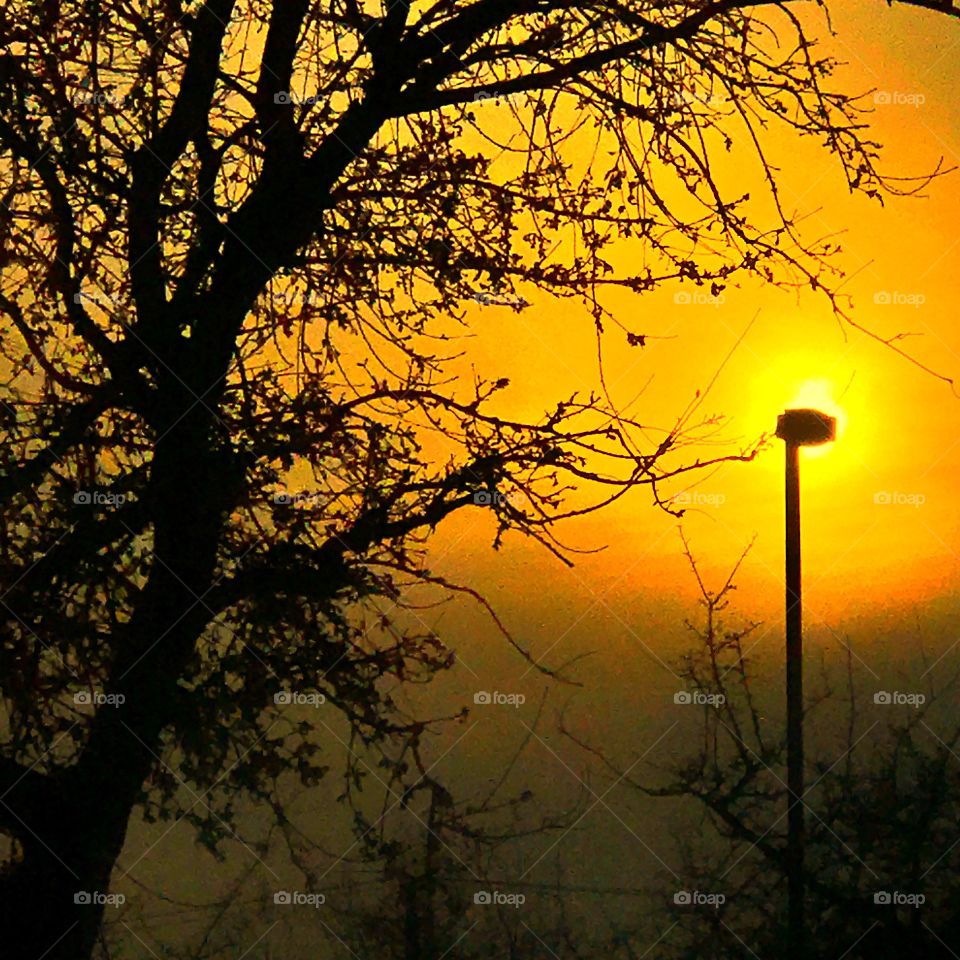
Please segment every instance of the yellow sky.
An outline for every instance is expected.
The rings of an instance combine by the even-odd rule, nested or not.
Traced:
[[[641,350],[622,345],[622,333],[608,338],[606,373],[612,396],[642,421],[668,426],[698,388],[703,388],[754,317],[754,324],[718,379],[703,410],[729,416],[728,436],[747,440],[774,428],[777,414],[788,404],[831,401],[842,412],[842,435],[831,449],[804,455],[802,467],[805,586],[810,620],[836,618],[863,607],[903,603],[954,590],[959,566],[956,479],[960,465],[960,403],[946,386],[855,330],[842,330],[823,299],[809,292],[799,297],[750,283],[726,290],[723,304],[676,304],[674,287],[652,295],[612,294],[605,302],[629,328],[664,337]],[[860,197],[850,198],[838,170],[814,145],[783,139],[776,145],[788,162],[783,174],[787,198],[809,217],[807,238],[842,231],[842,259],[858,322],[886,337],[901,332],[922,334],[900,342],[923,362],[950,376],[960,375],[960,328],[957,324],[960,204],[954,175],[934,182],[923,199],[888,199],[885,209]],[[897,176],[932,171],[939,157],[960,164],[955,92],[960,84],[960,31],[938,17],[865,3],[834,13],[840,40],[827,44],[850,63],[842,82],[851,90],[881,92],[873,129],[885,148],[884,170]],[[768,617],[782,605],[782,446],[778,442],[753,464],[729,464],[688,491],[694,501],[683,525],[706,569],[719,574],[731,565],[755,533],[758,541],[741,578],[740,605]],[[476,337],[468,355],[482,373],[512,377],[502,405],[532,415],[569,390],[597,387],[593,326],[582,307],[541,294],[523,314],[491,307],[472,307]],[[691,595],[673,519],[652,508],[648,491],[640,489],[606,512],[567,527],[567,540],[581,546],[609,545],[604,554],[583,559],[572,574],[532,545],[515,545],[517,564],[551,589],[600,591],[613,604],[640,593]],[[493,524],[475,511],[446,525],[435,546],[437,562],[481,570],[495,594],[505,587],[502,562],[485,555]],[[642,254],[624,241],[614,257],[621,263]],[[635,395],[653,374],[653,379],[640,399]]]
[[[840,437],[831,448],[802,459],[806,623],[811,648],[823,637],[835,643],[837,625],[865,617],[872,676],[890,648],[904,656],[916,654],[904,640],[904,607],[915,606],[941,633],[952,617],[958,570],[957,476],[960,472],[960,401],[941,383],[855,331],[844,334],[822,300],[747,285],[727,290],[721,306],[675,304],[673,288],[648,296],[612,295],[607,303],[629,327],[663,337],[642,350],[622,346],[622,335],[609,338],[607,379],[613,397],[642,421],[668,426],[713,373],[755,316],[750,332],[718,378],[705,409],[730,416],[729,437],[749,439],[772,429],[787,404],[833,401],[842,417]],[[695,618],[694,591],[673,519],[654,508],[643,487],[611,509],[566,527],[563,539],[580,547],[608,545],[569,570],[536,545],[512,536],[498,554],[491,549],[493,518],[482,509],[463,511],[440,526],[427,561],[434,571],[483,590],[518,638],[554,667],[587,649],[600,651],[579,675],[586,680],[570,727],[586,740],[631,759],[653,748],[678,714],[669,712],[677,680],[663,661],[676,652],[684,617]],[[905,343],[924,362],[960,379],[960,326],[955,321],[960,275],[959,206],[956,176],[933,185],[926,200],[890,201],[885,210],[846,195],[839,173],[814,150],[790,145],[784,179],[794,203],[811,214],[811,235],[841,230],[857,321],[887,336],[902,330],[924,334]],[[931,169],[940,155],[960,164],[960,138],[955,101],[960,84],[960,29],[943,19],[862,0],[833,9],[852,88],[888,91],[892,103],[878,106],[875,127],[891,172],[907,174]],[[756,545],[740,576],[736,610],[773,622],[757,634],[757,649],[777,655],[782,647],[782,449],[778,441],[753,464],[731,464],[687,492],[698,500],[683,525],[710,581],[725,573],[755,534]],[[448,724],[434,742],[441,777],[451,768],[485,786],[511,755],[509,743],[526,736],[539,695],[547,686],[495,633],[482,612],[466,601],[443,612],[422,612],[457,652],[458,667],[408,695],[437,704],[438,715],[470,703],[473,690],[524,691],[528,711],[474,711],[467,724]],[[537,293],[533,307],[520,313],[471,305],[472,334],[467,359],[489,377],[511,377],[501,405],[530,418],[576,388],[587,392],[597,387],[592,321],[582,307]],[[658,869],[647,851],[665,852],[664,808],[645,806],[638,815],[620,795],[605,792],[585,823],[583,856],[568,859],[593,884],[610,863],[616,885],[627,861],[635,879]],[[523,786],[554,800],[577,788],[582,761],[546,720],[515,774]],[[667,762],[678,741],[667,739],[648,759]],[[337,804],[317,802],[311,793],[311,810],[322,810],[326,830]],[[551,705],[564,702],[570,689],[550,684]],[[893,100],[919,93],[927,98],[919,107]],[[617,255],[627,261],[638,252],[625,244]],[[779,673],[764,689],[777,697]],[[563,849],[575,851],[579,835],[571,834]]]
[[[613,290],[603,300],[624,326],[651,336],[645,349],[628,347],[620,330],[605,338],[605,373],[612,400],[641,422],[667,429],[745,334],[715,382],[701,412],[727,415],[730,450],[774,429],[777,415],[788,405],[825,405],[841,415],[841,436],[829,449],[804,453],[802,468],[805,599],[808,625],[831,624],[853,612],[901,606],[955,590],[960,540],[954,489],[960,463],[960,403],[946,385],[863,334],[840,325],[823,297],[808,290],[799,296],[746,281],[726,289],[720,303],[676,303],[677,285],[644,296]],[[932,183],[923,198],[889,198],[885,206],[848,194],[841,172],[819,145],[783,132],[770,142],[786,204],[803,216],[808,241],[830,234],[844,246],[837,263],[845,272],[857,322],[883,336],[919,334],[898,342],[923,363],[960,379],[960,330],[954,320],[958,286],[960,202],[954,174]],[[640,619],[650,619],[651,599],[675,598],[688,614],[695,590],[683,558],[675,520],[653,507],[649,490],[642,487],[607,510],[566,526],[560,533],[566,543],[605,552],[581,557],[571,572],[535,544],[514,537],[499,555],[490,550],[494,521],[484,510],[469,510],[441,525],[428,559],[433,569],[477,586],[542,649],[582,613],[557,612],[574,597],[618,612],[647,597]],[[940,158],[960,165],[960,133],[954,95],[960,84],[960,30],[940,16],[863,1],[832,11],[838,36],[822,40],[828,51],[849,62],[835,83],[851,93],[878,91],[872,133],[885,147],[882,169],[896,177],[932,172]],[[518,314],[507,308],[467,305],[471,334],[461,372],[509,378],[512,386],[497,396],[499,409],[530,419],[576,390],[586,393],[599,389],[593,322],[582,305],[534,291],[532,307]],[[733,464],[670,488],[689,499],[683,527],[708,576],[724,575],[755,535],[757,541],[738,581],[743,612],[766,618],[778,616],[783,600],[782,448],[779,441],[751,464]],[[716,176],[738,189],[763,194],[757,168],[745,164],[739,144]],[[478,120],[501,137],[507,136],[510,109],[491,102],[477,107]],[[622,240],[608,257],[628,272],[647,255],[639,240]],[[493,166],[509,176],[512,161],[503,157]]]

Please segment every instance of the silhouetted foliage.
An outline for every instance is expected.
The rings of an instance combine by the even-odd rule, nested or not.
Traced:
[[[960,775],[956,752],[960,731],[947,703],[960,675],[937,682],[928,674],[924,690],[902,695],[908,705],[890,710],[890,691],[876,691],[877,674],[856,678],[857,654],[847,645],[843,690],[835,690],[830,670],[823,671],[819,690],[807,700],[807,784],[803,799],[806,822],[806,914],[812,960],[873,960],[908,956],[947,960],[960,942],[960,912],[956,908],[960,864],[960,832],[957,815]],[[677,877],[663,876],[663,886],[647,891],[663,905],[659,927],[666,935],[656,956],[681,960],[784,956],[786,951],[786,732],[776,692],[783,667],[760,663],[761,624],[733,616],[729,608],[742,556],[720,589],[708,588],[685,541],[685,550],[700,590],[703,619],[688,624],[697,641],[678,666],[677,676],[700,705],[700,747],[669,766],[650,762],[645,774],[568,730],[567,735],[621,781],[644,795],[676,803],[695,801],[699,830],[683,844],[687,887],[720,902],[676,902]],[[627,931],[626,942],[642,946],[650,941],[649,926]]]
[[[510,386],[494,371],[465,384],[451,372],[472,307],[525,310],[534,289],[585,300],[601,333],[616,323],[600,302],[606,284],[644,292],[670,280],[718,291],[738,274],[822,290],[834,303],[831,243],[803,237],[778,200],[777,179],[762,150],[768,123],[820,139],[852,189],[876,197],[885,188],[857,99],[829,87],[833,61],[820,55],[787,5],[747,3],[402,2],[214,0],[194,4],[9,0],[0,13],[0,163],[3,313],[0,464],[1,692],[6,712],[0,768],[0,827],[20,848],[0,880],[0,930],[8,956],[73,960],[90,955],[103,905],[74,903],[76,891],[106,892],[131,814],[190,818],[211,850],[232,830],[234,794],[268,797],[272,775],[291,768],[313,784],[328,767],[309,720],[296,721],[276,694],[327,697],[363,742],[416,735],[421,723],[395,707],[390,684],[424,681],[451,661],[439,638],[404,619],[405,590],[414,583],[444,586],[422,563],[428,535],[455,510],[493,510],[499,538],[519,532],[562,554],[554,524],[619,496],[702,463],[689,446],[715,429],[696,402],[653,444],[603,396],[549,398],[539,419],[509,418],[491,400]],[[723,186],[712,170],[737,142],[766,173],[760,198]],[[604,252],[618,238],[635,237],[643,266],[617,277]],[[182,780],[203,791],[217,784],[217,805],[198,810],[178,790]],[[642,350],[647,332],[621,328],[618,334]],[[594,498],[568,500],[574,484]]]

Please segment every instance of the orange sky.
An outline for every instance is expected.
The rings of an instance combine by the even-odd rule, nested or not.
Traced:
[[[752,283],[726,290],[722,305],[675,304],[676,286],[651,295],[611,294],[605,302],[629,328],[676,339],[655,340],[643,350],[621,346],[622,334],[607,338],[607,382],[616,401],[628,405],[652,373],[654,380],[628,412],[646,422],[669,425],[698,388],[703,388],[755,314],[757,320],[715,384],[704,411],[723,413],[732,420],[727,435],[745,440],[771,430],[784,405],[832,397],[844,420],[838,444],[802,459],[806,599],[811,618],[833,619],[862,606],[900,603],[954,589],[959,544],[955,484],[960,464],[960,403],[946,386],[855,330],[842,330],[823,299],[811,293],[797,297]],[[848,194],[836,165],[815,147],[790,139],[777,144],[791,161],[784,171],[785,196],[809,216],[807,237],[842,231],[843,260],[858,322],[887,337],[900,331],[921,334],[903,342],[921,361],[952,377],[960,373],[960,328],[956,323],[959,203],[955,175],[936,181],[922,199],[888,199],[886,208]],[[857,10],[839,9],[835,21],[844,41],[829,41],[838,55],[851,62],[842,81],[851,90],[879,89],[892,101],[876,105],[874,132],[885,147],[884,170],[896,176],[931,171],[942,155],[950,165],[960,163],[955,91],[960,85],[960,33],[944,20],[915,11],[876,11],[876,4],[860,3]],[[698,504],[684,519],[685,529],[706,570],[718,574],[730,566],[755,533],[759,539],[740,579],[743,608],[769,617],[782,603],[782,446],[778,443],[753,464],[730,464],[689,491]],[[512,377],[502,404],[532,415],[571,388],[587,391],[598,386],[592,324],[583,308],[538,293],[533,307],[522,312],[477,306],[470,357],[481,372]],[[582,559],[572,574],[533,546],[515,544],[518,562],[556,591],[599,590],[614,605],[637,593],[691,595],[673,519],[652,508],[649,493],[642,488],[604,513],[568,527],[566,539],[582,546],[610,545],[603,555]],[[498,561],[483,556],[493,525],[477,511],[446,525],[434,553],[453,564],[463,551],[497,584]],[[613,259],[639,255],[625,240]]]
[[[784,405],[832,393],[845,421],[835,446],[802,462],[807,647],[834,650],[852,624],[859,643],[872,645],[863,674],[868,683],[932,634],[945,647],[955,639],[958,532],[956,478],[960,473],[960,404],[947,387],[854,330],[845,337],[822,299],[745,285],[727,290],[722,306],[676,305],[672,288],[648,296],[614,295],[606,302],[629,327],[664,338],[641,350],[621,346],[622,336],[609,338],[607,380],[614,398],[627,406],[653,373],[655,379],[628,411],[644,421],[669,425],[709,378],[756,314],[756,323],[717,381],[705,408],[730,416],[729,437],[749,439],[772,429]],[[494,522],[484,510],[462,511],[439,527],[427,562],[435,572],[482,589],[519,640],[554,667],[588,650],[570,727],[587,740],[631,759],[659,744],[648,759],[668,762],[678,739],[658,739],[679,717],[671,698],[678,685],[668,665],[685,641],[683,617],[696,618],[695,593],[673,519],[652,507],[649,492],[642,488],[607,511],[566,527],[564,539],[580,547],[608,545],[569,570],[536,545],[511,536],[498,554],[490,548]],[[932,185],[926,199],[889,201],[885,209],[847,195],[837,168],[814,149],[783,142],[790,164],[782,178],[794,202],[812,216],[810,236],[843,230],[844,260],[859,322],[887,336],[904,330],[924,334],[906,343],[921,361],[960,379],[960,325],[956,324],[960,209],[955,176]],[[960,165],[960,132],[955,104],[960,82],[960,28],[944,18],[860,0],[834,8],[838,54],[851,61],[846,86],[890,92],[891,104],[877,106],[874,131],[886,147],[886,170],[906,175],[932,169],[940,156]],[[782,449],[778,443],[753,464],[731,464],[690,491],[700,499],[683,524],[709,581],[725,574],[755,534],[757,542],[738,580],[737,613],[769,621],[756,635],[757,651],[770,654],[767,694],[779,696],[782,641]],[[545,682],[509,649],[476,606],[466,601],[421,614],[457,652],[457,667],[408,695],[444,714],[471,702],[472,690],[524,692],[526,710],[473,710],[466,724],[449,724],[433,741],[441,777],[452,768],[485,784],[505,766],[512,743],[526,737],[539,695],[549,689],[551,706],[563,704],[574,689]],[[535,416],[559,396],[597,388],[593,327],[586,310],[538,292],[532,308],[521,312],[472,305],[468,359],[485,375],[512,379],[501,401],[518,415]],[[656,819],[668,811],[618,805],[615,818],[604,809],[623,798],[614,793],[585,820],[585,855],[571,860],[593,884],[602,864],[611,864],[612,884],[621,884],[625,857],[634,880],[658,868],[648,849],[664,852],[666,841]],[[553,799],[575,790],[583,759],[560,740],[549,715],[515,774],[518,785]],[[314,799],[341,788],[332,779],[310,797],[328,829],[338,805]],[[923,105],[894,102],[896,94],[925,96]],[[912,303],[874,303],[883,292]],[[617,255],[627,261],[638,252],[625,243]]]

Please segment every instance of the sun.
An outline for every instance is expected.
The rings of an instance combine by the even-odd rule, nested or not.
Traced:
[[[845,432],[847,419],[846,412],[837,400],[835,386],[827,379],[807,379],[798,386],[794,395],[786,405],[786,408],[813,408],[836,418],[836,441],[841,441]],[[808,457],[818,457],[828,454],[833,444],[802,447],[804,455]]]

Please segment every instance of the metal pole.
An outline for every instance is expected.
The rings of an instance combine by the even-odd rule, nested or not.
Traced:
[[[798,445],[787,441],[785,445],[785,488],[786,624],[787,770],[788,804],[787,874],[788,886],[788,960],[807,960],[804,908],[805,889],[804,878],[804,810],[802,800],[804,789],[802,626],[799,468]]]

